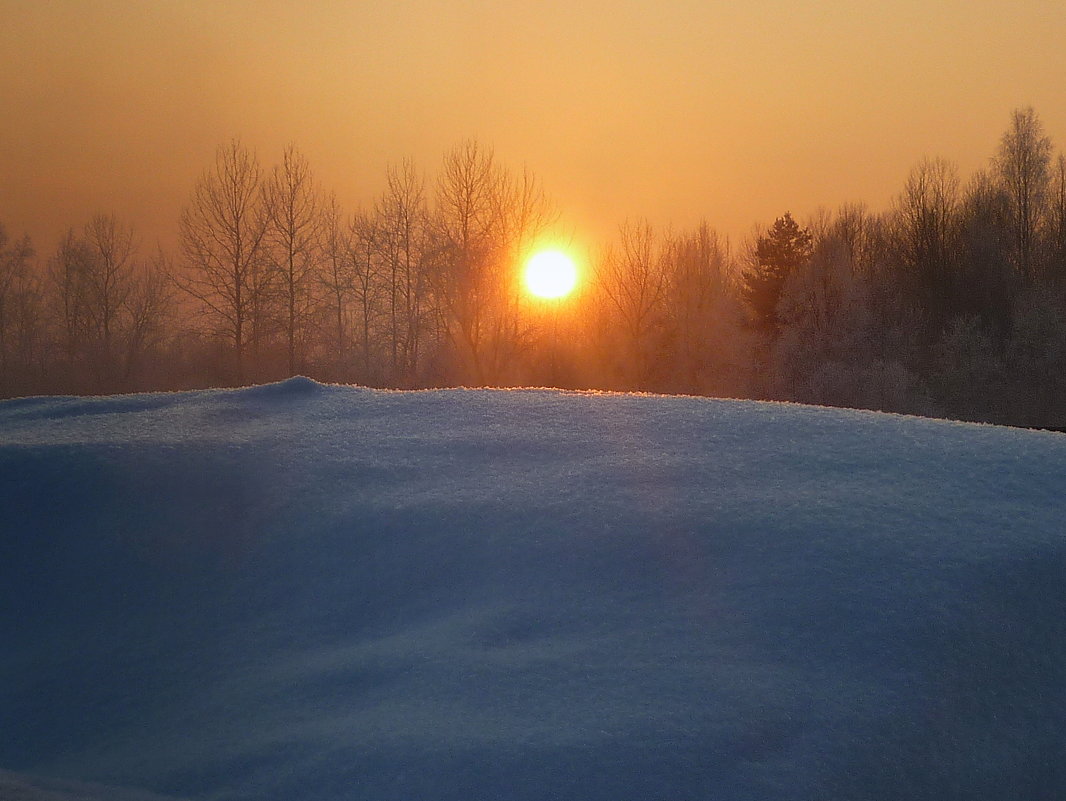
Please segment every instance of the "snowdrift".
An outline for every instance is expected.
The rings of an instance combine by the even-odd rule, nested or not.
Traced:
[[[1066,436],[1048,433],[779,404],[538,390],[387,392],[295,380],[238,390],[96,398],[35,398],[0,402],[0,767],[58,782],[97,782],[192,799],[581,799],[1032,799],[1066,796]]]

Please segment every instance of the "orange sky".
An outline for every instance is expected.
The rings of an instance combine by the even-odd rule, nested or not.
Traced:
[[[1066,16],[1060,0],[831,0],[812,2],[685,0],[302,0],[0,0],[0,219],[13,234],[30,232],[40,252],[51,253],[60,230],[107,211],[133,223],[148,246],[175,241],[178,213],[217,145],[239,134],[269,166],[291,140],[308,156],[319,178],[351,209],[381,191],[385,164],[410,157],[431,175],[446,148],[474,136],[514,168],[526,164],[539,174],[579,237],[597,238],[628,216],[686,227],[702,218],[736,239],[788,209],[799,217],[857,199],[881,210],[901,187],[909,168],[926,154],[956,160],[965,175],[988,162],[1013,108],[1033,104],[1057,146],[1066,143]]]

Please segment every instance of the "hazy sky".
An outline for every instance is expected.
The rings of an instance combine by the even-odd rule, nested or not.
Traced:
[[[901,187],[909,168],[924,155],[946,155],[966,174],[988,162],[1013,108],[1033,104],[1057,146],[1066,143],[1066,13],[1060,0],[829,0],[818,2],[763,0],[356,0],[0,0],[0,220],[15,234],[29,231],[40,251],[51,252],[60,231],[102,210],[134,223],[146,242],[174,242],[180,208],[219,144],[240,135],[269,166],[291,140],[308,156],[320,180],[350,208],[372,199],[382,188],[385,164],[410,157],[431,176],[445,149],[474,136],[512,167],[527,165],[540,175],[578,236],[598,237],[629,216],[685,227],[703,218],[735,239],[789,209],[798,216],[857,199],[881,210]]]

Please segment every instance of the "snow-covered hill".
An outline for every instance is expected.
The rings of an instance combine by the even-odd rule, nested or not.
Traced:
[[[195,799],[571,799],[583,801],[638,799],[1029,799],[1066,797],[1066,435],[778,404],[552,391],[383,392],[294,380],[241,390],[94,398],[38,398],[0,402],[0,767],[61,780],[105,783]]]

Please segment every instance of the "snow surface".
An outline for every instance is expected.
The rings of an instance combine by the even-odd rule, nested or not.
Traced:
[[[387,392],[293,380],[247,389],[97,398],[34,398],[0,402],[0,767],[57,781],[97,782],[204,800],[267,799],[635,799],[1049,799],[1066,795],[1066,435],[781,404],[543,390]]]
[[[104,785],[46,779],[0,770],[0,800],[5,801],[177,801],[172,797]]]

